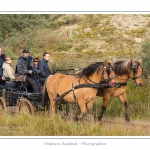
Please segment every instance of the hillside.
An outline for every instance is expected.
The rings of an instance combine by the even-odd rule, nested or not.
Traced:
[[[131,57],[129,56],[137,57],[141,49],[142,44],[149,40],[150,30],[150,15],[148,14],[108,14],[85,14],[80,15],[78,14],[65,14],[63,15],[58,14],[54,15],[0,15],[0,33],[1,37],[0,40],[0,44],[4,51],[16,60],[21,53],[22,49],[26,47],[29,48],[33,57],[40,57],[44,51],[49,51],[53,59],[60,57],[63,58],[67,56],[68,57],[80,57],[84,56],[88,58],[90,57],[95,58],[99,58],[126,57]]]

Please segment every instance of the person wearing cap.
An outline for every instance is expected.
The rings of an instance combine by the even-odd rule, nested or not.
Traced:
[[[40,93],[41,91],[41,85],[35,76],[35,73],[36,69],[33,64],[33,59],[30,55],[29,57],[29,50],[27,49],[25,49],[21,52],[23,53],[21,57],[19,58],[16,68],[16,74],[20,76],[18,77],[17,75],[17,78],[21,77],[19,78],[22,78],[22,82],[26,82],[25,81],[30,85],[31,85],[35,93]],[[19,82],[19,79],[18,80]]]
[[[3,74],[3,70],[2,67],[4,60],[6,56],[4,52],[3,53],[2,48],[0,48],[0,83],[1,83],[5,82],[5,78]]]
[[[43,59],[39,62],[38,67],[39,72],[40,70],[39,75],[39,80],[42,85],[44,84],[46,79],[47,79],[48,76],[52,74],[51,70],[49,68],[48,63],[50,59],[50,54],[48,52],[44,52],[43,55]]]

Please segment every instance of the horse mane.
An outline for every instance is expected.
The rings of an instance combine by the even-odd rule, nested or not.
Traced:
[[[80,77],[85,76],[87,78],[94,74],[95,70],[96,71],[98,72],[103,64],[103,62],[97,62],[93,63],[86,67],[81,71],[79,73],[78,72],[76,76],[79,78],[82,78]]]
[[[128,74],[131,68],[132,62],[131,60],[126,60],[128,61],[122,60],[120,61],[118,61],[113,64],[113,67],[116,75],[120,75],[121,76],[125,74]]]

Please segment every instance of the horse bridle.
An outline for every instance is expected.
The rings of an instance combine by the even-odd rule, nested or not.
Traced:
[[[114,69],[110,63],[108,66],[104,66],[104,65],[103,63],[103,67],[102,78],[103,80],[102,79],[100,83],[97,83],[88,78],[89,81],[95,84],[99,84],[103,81],[106,81],[104,79],[104,77],[105,71],[108,77],[109,82],[117,76],[110,77],[110,72],[111,74],[110,67],[113,71]],[[86,81],[84,82],[88,83],[86,79],[82,76],[82,78]]]
[[[143,69],[142,70],[144,69],[140,66],[140,63],[136,61],[138,63],[136,65],[132,65],[130,70],[133,71],[133,78],[130,79],[133,79],[135,82],[136,79],[141,78],[143,77],[141,76],[136,76],[136,73],[139,66]]]
[[[63,94],[70,93],[68,92],[73,91],[73,96],[76,101],[76,96],[74,90],[75,89],[79,86],[81,87],[79,88],[84,87],[99,88],[101,84],[101,82],[99,83],[97,83],[88,78],[88,80],[87,82],[87,78],[86,80],[81,74],[80,76],[81,78],[80,79],[82,78],[87,84],[80,84],[80,80],[79,81],[79,82],[78,86],[74,86],[73,83],[74,79],[73,78],[72,85],[72,89]],[[110,63],[108,66],[104,66],[104,62],[103,64],[103,69],[102,76],[104,76],[104,72],[106,72],[109,80],[109,83],[114,77],[115,79],[115,76],[111,77],[110,76],[110,68],[112,68],[114,70],[112,66],[111,65]],[[89,81],[93,83],[94,84],[89,84],[88,82]]]
[[[102,74],[103,79],[104,81],[104,76],[105,72],[106,72],[109,82],[113,79],[116,78],[116,75],[112,76],[114,77],[110,77],[110,73],[111,73],[110,69],[114,70],[114,69],[110,63],[109,64],[108,66],[104,66]],[[102,82],[102,81],[101,80],[101,82]]]

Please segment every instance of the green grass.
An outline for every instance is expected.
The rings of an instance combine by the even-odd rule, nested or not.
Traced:
[[[75,105],[70,105],[70,115],[72,116],[66,118],[62,117],[62,113],[57,114],[53,118],[46,113],[48,112],[39,113],[34,116],[28,115],[22,115],[14,114],[14,115],[7,113],[0,116],[0,136],[6,135],[23,136],[143,136],[150,135],[148,129],[150,125],[150,115],[149,111],[150,107],[149,105],[150,101],[150,95],[149,88],[149,84],[145,83],[142,87],[136,87],[131,80],[130,82],[129,80],[127,92],[127,96],[129,104],[129,108],[131,123],[127,124],[124,119],[125,113],[125,109],[123,105],[118,98],[111,98],[109,102],[106,110],[103,117],[103,121],[99,122],[94,122],[89,120],[87,121],[80,121],[76,122],[71,114],[76,113],[77,109]],[[97,97],[95,101],[93,106],[93,110],[95,114],[99,114],[101,108],[102,98]]]
[[[0,135],[3,136],[55,136],[140,136],[149,135],[150,133],[146,131],[148,130],[142,126],[140,131],[139,128],[140,124],[134,124],[134,128],[132,122],[131,124],[127,124],[123,121],[118,122],[117,120],[106,121],[98,123],[96,122],[76,122],[72,120],[64,120],[59,116],[61,115],[56,115],[53,119],[48,116],[39,115],[35,116],[25,115],[15,116],[11,116],[10,114],[6,114],[3,116],[1,116],[0,124]]]

